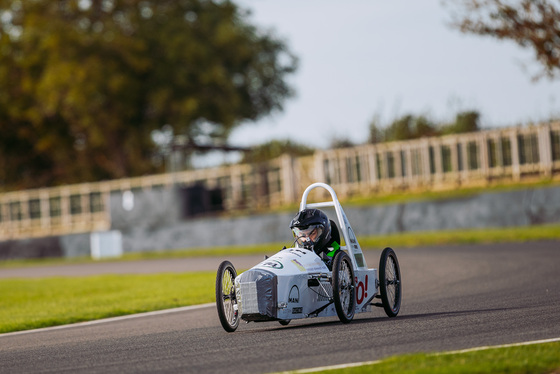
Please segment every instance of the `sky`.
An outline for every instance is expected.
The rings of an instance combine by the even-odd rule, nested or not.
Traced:
[[[437,123],[451,122],[459,111],[475,110],[481,113],[481,127],[491,128],[538,122],[560,114],[560,82],[544,78],[536,82],[532,78],[539,70],[531,50],[523,49],[512,42],[461,33],[448,25],[452,19],[452,9],[437,0],[350,0],[346,2],[331,0],[236,0],[239,7],[251,11],[248,21],[284,40],[288,47],[299,59],[299,70],[288,79],[297,94],[285,102],[283,112],[276,112],[254,123],[243,124],[231,134],[230,143],[241,146],[257,145],[275,139],[288,139],[319,148],[327,148],[334,138],[346,138],[357,144],[367,142],[369,124],[375,117],[384,127],[405,114],[426,115]]]

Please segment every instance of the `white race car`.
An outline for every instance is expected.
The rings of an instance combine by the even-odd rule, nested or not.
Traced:
[[[331,219],[332,236],[341,244],[330,263],[331,271],[323,259],[312,250],[300,247],[286,248],[239,275],[230,261],[224,261],[219,266],[216,281],[216,301],[220,321],[225,331],[234,332],[241,321],[276,321],[285,326],[293,319],[337,316],[344,323],[349,323],[356,313],[371,311],[371,306],[383,307],[388,317],[395,317],[400,310],[402,291],[400,269],[395,252],[390,248],[385,248],[380,256],[379,273],[377,269],[368,269],[360,246],[334,191],[328,184],[316,183],[311,185],[304,191],[300,206],[300,211],[310,208],[333,208],[337,224]],[[326,189],[332,197],[332,201],[313,203],[307,203],[308,194],[317,187]]]

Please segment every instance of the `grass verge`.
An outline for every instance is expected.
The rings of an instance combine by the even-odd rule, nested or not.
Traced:
[[[560,342],[547,343],[499,348],[492,348],[473,352],[445,354],[416,354],[397,356],[386,359],[374,364],[342,369],[324,371],[330,374],[358,374],[365,373],[388,374],[399,373],[403,374],[472,373],[484,374],[519,373],[530,373],[534,374],[545,373],[558,373],[560,368]]]
[[[358,240],[363,250],[382,249],[388,246],[395,248],[438,245],[471,244],[482,244],[547,240],[560,240],[560,224],[549,224],[520,227],[456,230],[448,230],[432,232],[409,232],[370,236],[360,236]],[[288,246],[292,243],[267,243],[255,245],[183,249],[164,251],[129,253],[124,254],[121,258],[115,259],[93,260],[89,258],[61,259],[25,259],[0,261],[0,268],[9,268],[29,266],[40,266],[98,262],[130,261],[155,259],[224,256],[248,255],[255,254],[270,254],[280,250],[284,245]]]
[[[0,333],[47,327],[156,310],[206,303],[214,300],[215,272],[198,272],[194,273],[135,275],[106,275],[83,277],[62,277],[27,279],[0,279]]]
[[[551,224],[549,225],[541,225],[518,227],[495,228],[481,229],[447,230],[434,232],[407,232],[376,236],[371,236],[359,238],[359,242],[362,248],[368,249],[375,248],[383,248],[386,246],[397,247],[408,247],[442,245],[467,244],[483,244],[517,242],[524,242],[544,240],[560,240],[560,224]]]
[[[213,301],[215,272],[201,272],[199,273],[139,275],[106,275],[90,277],[68,278],[10,279],[0,280],[0,333],[64,324],[148,311],[209,302]],[[432,232],[404,233],[371,237],[362,237],[359,241],[364,249],[381,249],[387,246],[395,248],[429,245],[470,244],[505,242],[518,242],[540,240],[560,240],[560,225],[544,225],[538,226],[493,229]],[[282,244],[274,243],[265,245],[239,246],[129,254],[125,255],[123,259],[111,261],[128,261],[144,259],[173,258],[197,256],[211,256],[273,253],[275,249],[280,249]],[[42,262],[13,262],[11,266],[37,266],[46,264]],[[94,260],[81,258],[80,262],[90,262]],[[53,264],[54,260],[46,263]]]

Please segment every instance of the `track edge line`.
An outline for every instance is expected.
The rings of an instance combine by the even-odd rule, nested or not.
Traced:
[[[193,310],[211,307],[217,305],[213,302],[211,303],[201,304],[153,311],[106,318],[69,324],[26,330],[4,333],[0,333],[0,339],[3,337],[27,334],[45,332],[70,328],[87,326],[105,323],[115,322],[130,319],[140,318],[152,316]]]

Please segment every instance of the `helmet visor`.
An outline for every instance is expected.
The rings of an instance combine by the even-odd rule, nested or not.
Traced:
[[[294,237],[295,237],[297,242],[300,247],[310,248],[316,244],[319,240],[323,232],[323,225],[311,225],[304,228],[295,227],[292,229]]]

